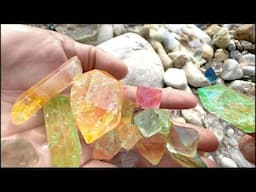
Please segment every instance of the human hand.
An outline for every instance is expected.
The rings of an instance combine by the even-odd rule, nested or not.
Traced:
[[[240,141],[239,142],[239,148],[241,152],[248,161],[254,164],[255,164],[255,133],[250,135],[248,134],[244,135]]]
[[[51,166],[49,152],[44,124],[43,112],[41,110],[33,117],[25,123],[18,126],[11,123],[11,110],[12,106],[19,95],[70,58],[77,55],[82,63],[84,72],[94,69],[99,69],[107,71],[118,79],[124,78],[128,71],[126,65],[120,60],[115,58],[101,50],[92,46],[79,43],[66,36],[55,32],[23,25],[1,25],[1,61],[2,65],[1,76],[1,105],[2,116],[1,127],[1,138],[10,138],[20,137],[26,139],[32,143],[36,150],[39,156],[39,161],[37,166],[42,167],[47,167]],[[196,106],[196,100],[193,96],[183,91],[167,88],[163,90],[163,95],[161,103],[161,108],[178,109],[190,108]],[[182,124],[183,126],[195,128],[199,133],[200,136],[198,150],[208,152],[216,150],[219,143],[213,133],[203,128],[188,124]],[[80,136],[82,148],[82,154],[81,167],[110,167],[115,165],[102,161],[92,160],[92,147],[86,144]],[[165,156],[158,166],[164,166],[171,167],[180,165],[172,160],[169,156]],[[129,86],[125,86],[125,95],[135,101],[136,88]],[[147,166],[147,163],[142,157],[137,166]],[[208,166],[215,166],[214,162],[203,158]]]

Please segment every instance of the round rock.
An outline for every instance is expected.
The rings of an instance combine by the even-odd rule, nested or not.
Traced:
[[[141,36],[134,33],[126,33],[116,37],[97,46],[102,49],[116,57],[122,60],[128,67],[128,73],[126,77],[122,80],[123,84],[136,86],[138,85],[150,87],[163,87],[163,79],[164,69],[162,63],[160,59],[150,44],[143,38]]]
[[[224,80],[234,80],[239,79],[243,77],[243,73],[242,69],[239,68],[239,65],[237,61],[233,59],[228,59],[224,61],[223,70],[221,76]]]
[[[170,68],[165,72],[164,77],[164,81],[167,86],[170,86],[174,88],[185,90],[187,86],[187,81],[185,73],[182,69]]]

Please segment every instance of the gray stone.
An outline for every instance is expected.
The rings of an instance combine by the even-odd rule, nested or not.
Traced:
[[[230,54],[230,58],[234,59],[238,61],[239,61],[242,56],[242,54],[237,50],[233,51],[231,51]]]
[[[171,86],[171,87],[184,90],[185,88],[186,90],[187,85],[187,81],[185,73],[182,69],[170,68],[165,72],[164,77],[164,81],[167,86]]]
[[[210,85],[210,83],[198,68],[191,62],[187,62],[183,68],[183,69],[185,73],[189,84],[195,87],[201,87]]]
[[[241,67],[243,72],[244,76],[255,76],[255,66],[245,66]]]
[[[230,41],[230,42],[228,46],[228,50],[231,51],[235,51],[236,49],[236,45],[233,39],[231,40]]]
[[[255,53],[255,44],[252,43],[248,41],[242,40],[240,42],[242,46],[244,49],[249,51]]]
[[[235,80],[230,83],[229,87],[239,92],[248,96],[255,96],[255,83],[241,80]]]
[[[97,47],[101,48],[106,51],[120,59],[128,66],[128,75],[122,80],[123,84],[136,86],[139,85],[151,87],[163,87],[163,79],[164,69],[160,59],[149,43],[145,39],[138,35],[134,33],[125,33],[99,45]]]
[[[166,51],[169,52],[173,51],[178,50],[179,46],[180,46],[180,42],[176,39],[176,34],[174,33],[167,33],[163,40],[163,44]]]
[[[221,75],[222,79],[227,80],[234,80],[239,79],[243,77],[243,73],[242,69],[239,68],[239,65],[237,61],[233,59],[228,59],[224,61],[223,70]]]
[[[247,54],[246,54],[241,57],[240,56],[239,63],[244,63],[248,65],[255,66],[255,55],[250,53],[249,53]]]
[[[113,24],[113,31],[115,36],[118,36],[126,32],[127,30],[125,28],[124,24]]]
[[[237,139],[231,138],[230,137],[229,141],[228,141],[230,145],[234,146],[238,146],[238,142],[235,140]]]

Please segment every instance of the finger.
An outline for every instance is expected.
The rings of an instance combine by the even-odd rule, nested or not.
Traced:
[[[195,107],[197,103],[197,100],[194,95],[191,94],[184,91],[174,89],[170,88],[165,88],[161,90],[163,90],[160,108],[177,109],[185,109]],[[137,88],[133,86],[125,86],[125,88],[124,92],[126,97],[134,101],[135,103],[136,97],[136,92]]]
[[[84,71],[88,71],[93,69],[97,69],[104,70],[108,72],[114,76],[115,78],[120,79],[124,78],[127,74],[128,73],[128,69],[127,67],[120,59],[116,58],[108,53],[105,52],[99,48],[96,48],[96,47],[75,42],[75,46],[74,47],[75,51],[75,55],[77,55],[81,61],[83,65],[84,69]]]
[[[215,151],[218,147],[219,143],[216,136],[210,131],[202,127],[197,126],[192,124],[187,123],[173,122],[175,125],[189,128],[193,128],[198,131],[199,137],[198,149],[199,151],[210,152]]]
[[[201,157],[202,161],[203,160],[209,169],[210,168],[218,167],[218,166],[215,161],[213,161],[205,157]]]
[[[242,138],[239,142],[239,148],[241,152],[248,161],[250,161],[250,162],[255,164],[255,139],[254,137],[249,135],[246,135],[242,137]]]
[[[109,168],[118,167],[114,165],[113,164],[104,162],[105,161],[95,160],[90,160],[90,161],[83,165],[82,167],[89,168],[98,168],[96,167],[105,168]]]

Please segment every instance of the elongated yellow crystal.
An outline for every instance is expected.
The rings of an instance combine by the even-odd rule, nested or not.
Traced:
[[[74,77],[75,76],[82,73],[82,66],[80,61],[76,55],[70,59],[60,66],[54,71],[38,82],[29,89],[20,95],[13,106],[12,111],[12,122],[18,125],[23,123],[29,119],[41,108],[53,97],[61,92],[71,84]]]
[[[72,113],[70,103],[70,99],[65,96],[56,96],[47,103],[44,108],[45,123],[47,135],[48,144],[50,152],[51,160],[53,166],[58,167],[79,167],[80,165],[82,151],[81,150],[81,146],[79,138],[78,133]]]

